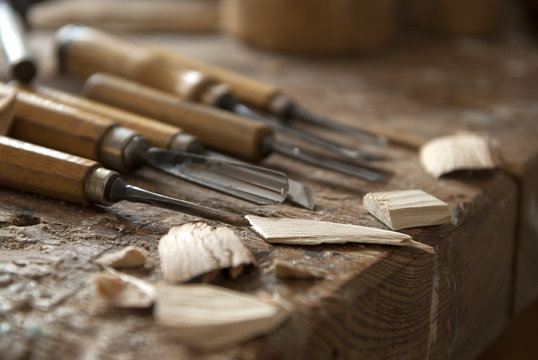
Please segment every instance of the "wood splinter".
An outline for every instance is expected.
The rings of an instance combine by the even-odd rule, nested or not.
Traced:
[[[413,247],[429,253],[434,253],[434,249],[430,246],[413,240],[410,235],[391,231],[349,224],[334,223],[324,221],[284,218],[269,218],[250,215],[246,216],[249,221],[253,230],[268,242],[293,245],[316,245],[324,243],[340,244],[343,243],[355,243],[376,244]]]
[[[406,190],[402,191],[396,191],[369,193],[364,196],[363,203],[365,207],[369,212],[386,225],[393,230],[415,227],[436,225],[450,222],[451,217],[448,204],[429,194],[421,190]]]
[[[423,145],[420,150],[420,159],[423,166],[427,172],[436,177],[458,170],[474,170],[495,168],[498,164],[499,160],[495,153],[491,151],[491,147],[487,138],[477,134],[465,133],[458,134],[440,137],[432,140]]]
[[[111,268],[106,268],[110,273],[100,273],[94,276],[93,280],[95,287],[95,300],[98,306],[108,307],[129,308],[147,308],[153,305],[155,297],[155,288],[150,284],[140,279],[124,274],[119,273]]]
[[[129,246],[119,251],[109,253],[105,254],[97,259],[96,263],[102,266],[109,266],[113,268],[126,268],[142,266],[146,263],[147,259],[145,251],[134,247]]]
[[[172,282],[184,282],[199,276],[204,276],[202,281],[209,281],[219,274],[221,269],[228,268],[231,278],[239,276],[244,266],[255,263],[252,256],[232,230],[224,227],[214,228],[203,222],[186,224],[179,227],[171,228],[168,234],[161,238],[158,249],[164,278]]]
[[[289,310],[279,305],[264,301],[254,296],[227,289],[205,284],[157,287],[157,297],[154,312],[154,316],[157,322],[163,325],[173,327],[175,335],[187,345],[203,350],[211,350],[240,343],[249,339],[272,332],[284,322],[289,316]]]

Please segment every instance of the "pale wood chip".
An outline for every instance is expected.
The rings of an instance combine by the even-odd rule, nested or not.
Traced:
[[[254,258],[231,229],[223,227],[214,228],[202,222],[185,224],[179,227],[171,228],[168,234],[161,238],[159,245],[159,253],[162,271],[165,279],[172,282],[183,282],[202,275],[208,275],[203,279],[208,282],[217,275],[221,269],[230,268],[232,277],[237,277],[245,265],[254,264]]]
[[[422,146],[420,150],[420,159],[423,166],[427,172],[434,176],[439,177],[445,174],[458,170],[467,170],[490,169],[495,167],[499,164],[499,159],[493,151],[487,138],[478,134],[466,133],[445,136],[433,139]]]
[[[316,268],[307,265],[302,263],[277,260],[274,265],[275,275],[280,278],[303,279],[322,279],[326,278],[327,274],[326,272]]]
[[[398,191],[369,193],[363,197],[363,204],[368,211],[378,219],[393,230],[415,227],[435,225],[449,223],[451,219],[450,211],[447,203],[421,190],[404,190]]]
[[[411,236],[401,233],[374,228],[356,225],[335,223],[323,221],[285,218],[271,218],[248,215],[246,217],[249,221],[253,230],[257,233],[269,243],[275,243],[295,245],[316,245],[324,243],[338,244],[341,243],[354,243],[377,244],[413,247],[431,253],[435,252],[432,247],[412,240]]]
[[[203,350],[211,350],[237,344],[252,338],[270,333],[282,324],[289,316],[289,311],[283,307],[260,299],[254,296],[206,284],[157,287],[157,298],[154,310],[154,315],[158,323],[174,328],[174,334],[187,345]]]
[[[125,268],[136,267],[141,266],[145,264],[147,260],[146,253],[144,250],[129,246],[119,251],[107,253],[97,259],[96,263],[102,266],[109,266],[115,268]]]
[[[154,301],[154,290],[152,285],[142,280],[124,274],[112,273],[100,273],[93,277],[95,288],[95,300],[97,305],[105,307],[132,308],[147,308],[152,306]]]

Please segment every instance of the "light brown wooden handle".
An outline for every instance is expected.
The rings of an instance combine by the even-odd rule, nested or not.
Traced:
[[[29,90],[63,104],[71,106],[109,118],[118,124],[131,129],[145,136],[153,146],[167,149],[175,137],[184,133],[181,128],[160,122],[153,119],[98,102],[48,87],[39,85],[33,85]]]
[[[189,99],[198,101],[216,83],[213,78],[191,69],[185,69],[179,70],[166,64],[142,46],[88,27],[68,25],[61,28],[56,35],[56,39],[61,67],[68,73],[85,79],[96,72],[105,72],[127,78],[167,91],[175,93]]]
[[[210,76],[227,85],[235,96],[243,102],[268,110],[271,105],[272,100],[281,93],[277,87],[236,72],[184,56],[161,47],[149,46],[155,58],[159,58],[160,62],[177,69],[190,69],[198,71]]]
[[[182,127],[186,131],[198,137],[204,145],[237,156],[252,160],[258,160],[263,157],[263,140],[272,133],[270,129],[264,125],[242,117],[217,109],[185,101],[177,96],[167,93],[130,81],[113,76],[102,74],[97,74],[92,76],[86,81],[84,89],[85,95],[96,100],[154,118],[167,123]]]
[[[11,188],[51,197],[57,199],[82,204],[88,204],[85,192],[85,184],[91,172],[100,166],[96,162],[21,141],[2,136],[0,136],[0,185]]]
[[[116,124],[108,119],[70,106],[64,105],[35,94],[18,90],[13,108],[14,119],[8,136],[15,138],[87,158],[99,161],[102,141],[110,129]],[[12,87],[0,84],[0,95],[8,90]]]

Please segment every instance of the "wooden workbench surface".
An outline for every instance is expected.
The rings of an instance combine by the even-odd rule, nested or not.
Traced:
[[[492,42],[409,39],[382,53],[329,59],[283,56],[254,51],[226,38],[214,35],[190,36],[137,35],[139,42],[157,42],[182,52],[279,84],[308,108],[345,122],[383,133],[407,146],[391,147],[388,160],[377,163],[394,173],[388,181],[374,184],[313,168],[274,155],[264,161],[317,190],[317,206],[313,212],[286,205],[257,207],[145,169],[125,178],[130,182],[155,191],[239,213],[309,218],[385,228],[362,207],[361,196],[370,191],[420,188],[449,203],[453,219],[449,225],[403,230],[419,241],[435,246],[435,256],[411,249],[361,245],[294,247],[268,244],[246,229],[235,229],[257,260],[257,266],[236,279],[218,278],[214,283],[249,293],[262,293],[289,301],[294,307],[293,316],[277,332],[239,346],[208,354],[200,354],[183,346],[168,329],[156,325],[150,312],[100,310],[94,306],[92,276],[100,270],[93,260],[105,251],[129,245],[143,246],[150,251],[151,265],[131,273],[153,282],[163,281],[157,254],[158,239],[172,226],[200,219],[143,205],[121,203],[109,208],[80,206],[0,188],[0,358],[12,359],[57,357],[172,358],[360,358],[474,358],[499,335],[512,315],[538,299],[538,268],[534,260],[538,254],[537,204],[538,200],[538,52],[525,39],[512,36]],[[505,170],[457,173],[438,180],[424,173],[418,161],[416,147],[430,138],[462,129],[485,133],[497,143],[505,163]],[[300,260],[326,271],[330,275],[325,280],[284,280],[276,277],[271,264],[280,259]],[[74,84],[50,75],[50,33],[33,34],[33,44],[43,60],[43,82],[75,88]],[[336,139],[353,144],[351,140],[340,135]]]

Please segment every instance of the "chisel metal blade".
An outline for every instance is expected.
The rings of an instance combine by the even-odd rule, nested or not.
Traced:
[[[146,152],[146,163],[154,168],[183,179],[256,204],[274,204],[283,202],[287,197],[289,188],[287,175],[281,172],[261,167],[229,160],[214,158],[207,156],[162,149],[152,148]]]

